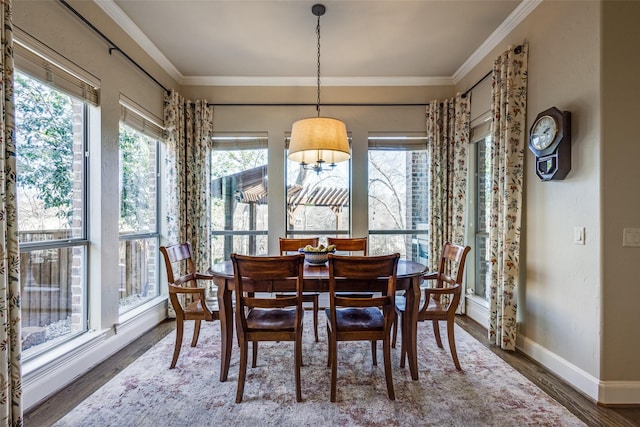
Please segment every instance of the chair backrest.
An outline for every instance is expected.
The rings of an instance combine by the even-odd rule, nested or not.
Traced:
[[[345,256],[329,254],[328,258],[329,272],[329,295],[331,316],[334,317],[336,307],[383,307],[384,311],[394,311],[397,268],[400,253],[377,256]],[[387,286],[381,297],[362,298],[345,297],[335,293],[342,291],[357,291],[353,285],[362,282],[363,290],[367,290],[367,282],[386,280]]]
[[[445,282],[449,285],[457,284],[462,286],[466,258],[471,248],[468,246],[457,245],[447,242],[443,248],[440,259],[436,287],[443,287]]]
[[[177,281],[174,276],[174,272],[173,265],[179,263],[183,264],[185,271],[185,276],[189,275],[193,275],[196,273],[195,266],[192,256],[192,247],[189,241],[184,243],[175,244],[167,246],[161,246],[160,251],[164,258],[168,280],[169,283],[173,284]],[[180,280],[183,283],[187,280]],[[195,276],[192,277],[195,281]]]
[[[327,245],[335,245],[337,251],[341,251],[356,252],[362,251],[362,255],[365,256],[367,255],[367,237],[359,238],[339,238],[327,237]]]
[[[236,316],[243,330],[247,330],[246,315],[246,309],[257,308],[281,308],[293,306],[297,307],[297,319],[296,324],[302,324],[302,301],[304,254],[277,256],[251,256],[232,253],[230,257],[234,268],[234,279],[236,302]],[[276,298],[261,298],[253,296],[255,292],[272,291],[271,286],[276,280],[281,286],[287,281],[294,281],[296,294],[290,297]]]
[[[190,242],[185,242],[166,246],[161,246],[160,251],[163,256],[167,273],[169,298],[178,318],[187,318],[192,317],[195,313],[186,314],[185,310],[188,305],[198,300],[202,300],[200,308],[204,314],[204,320],[210,320],[217,316],[217,304],[213,303],[213,310],[205,302],[207,293],[206,288],[198,288],[198,280],[212,280],[213,276],[206,274],[197,272],[195,266],[192,249]],[[177,270],[180,274],[185,273],[179,277],[176,277],[176,271],[174,271],[174,265],[183,270]]]
[[[280,237],[279,240],[280,251],[280,255],[285,255],[289,252],[295,252],[297,253],[299,249],[309,245],[317,247],[319,242],[319,238],[284,238]]]

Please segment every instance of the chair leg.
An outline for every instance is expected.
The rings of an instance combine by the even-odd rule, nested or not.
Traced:
[[[396,315],[392,326],[392,334],[391,348],[396,348],[396,344],[398,327],[398,319],[399,315]]]
[[[257,366],[258,348],[258,341],[253,341],[252,344],[252,368],[254,368]]]
[[[390,342],[389,336],[385,336],[383,343],[383,354],[384,360],[385,376],[387,387],[388,395],[390,400],[395,400],[395,396],[392,377],[391,361],[391,357]]]
[[[331,375],[331,382],[330,401],[335,403],[336,399],[336,392],[337,384],[336,386],[337,378],[337,341],[332,340],[330,347],[330,353]]]
[[[241,403],[243,396],[245,382],[246,376],[247,363],[248,349],[248,342],[244,341],[246,342],[240,343],[240,364],[238,376],[238,382],[236,398],[236,403]]]
[[[301,383],[301,377],[302,355],[302,335],[301,330],[296,338],[295,347],[295,370],[296,392],[296,402],[302,402]]]
[[[401,346],[400,367],[403,368],[405,367],[405,363],[407,351],[405,340],[406,335],[405,330],[406,332],[406,327],[404,323],[406,320],[407,316],[400,315],[399,318],[400,325],[401,329],[401,342],[400,340]]]
[[[455,366],[457,370],[462,370],[458,359],[455,342],[454,333],[454,324],[453,320],[447,320],[447,332],[450,350]]]
[[[371,350],[372,354],[373,366],[377,366],[377,343],[374,339],[374,341],[371,341]]]
[[[439,348],[443,348],[439,327],[439,323],[436,319],[432,321],[434,333],[437,344]]]
[[[170,370],[171,369],[175,368],[180,352],[183,338],[184,325],[184,321],[181,319],[176,319],[176,339],[172,361],[170,366]]]
[[[314,326],[315,342],[319,342],[318,333],[318,327],[319,305],[319,298],[318,294],[314,294],[313,297],[313,312],[314,316],[313,321]]]
[[[329,367],[331,366],[332,358],[332,351],[333,341],[331,335],[331,333],[329,327],[327,327],[328,345],[328,352],[327,367]]]
[[[197,343],[199,336],[201,324],[201,321],[199,320],[195,320],[195,322],[193,336],[191,344],[191,347],[195,347]]]

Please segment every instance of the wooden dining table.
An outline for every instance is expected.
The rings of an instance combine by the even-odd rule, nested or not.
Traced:
[[[406,323],[403,327],[402,339],[407,349],[407,356],[412,380],[418,380],[417,351],[417,323],[420,298],[420,286],[425,269],[424,265],[412,261],[400,259],[398,264],[397,271],[397,290],[405,290],[406,300],[406,311],[409,315],[402,316]],[[234,290],[234,275],[231,260],[214,264],[209,270],[217,289],[221,335],[221,355],[220,382],[227,381],[231,356],[233,337],[233,307],[232,294]],[[303,292],[329,292],[329,270],[327,264],[314,265],[305,262],[303,278]],[[290,282],[286,285],[275,282],[257,282],[251,285],[245,285],[246,291],[263,292],[288,292],[295,291]],[[386,281],[365,282],[353,283],[353,289],[348,290],[355,292],[361,291],[376,292],[386,291]],[[400,366],[404,366],[403,359]]]

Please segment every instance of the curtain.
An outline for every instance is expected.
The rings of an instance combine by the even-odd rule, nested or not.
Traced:
[[[514,48],[510,47],[494,63],[492,75],[492,133],[491,162],[492,186],[490,210],[490,232],[489,236],[490,256],[490,303],[489,338],[497,345],[506,350],[514,350],[516,342],[517,310],[517,293],[518,284],[523,180],[527,88],[527,44]]]
[[[12,0],[2,0],[0,40],[2,45],[3,54],[0,58],[2,62],[0,86],[3,102],[0,106],[1,121],[0,144],[2,152],[0,163],[0,280],[0,314],[2,321],[0,339],[3,344],[0,348],[0,374],[1,398],[0,402],[2,425],[11,426],[22,425],[22,410],[20,316],[20,275],[17,218],[15,125],[14,119],[13,78],[14,71],[13,56],[12,13]]]
[[[197,271],[206,272],[211,265],[210,200],[210,153],[212,146],[213,120],[213,107],[209,107],[206,100],[188,101],[174,91],[172,91],[165,96],[164,107],[164,121],[166,129],[165,139],[167,146],[167,154],[165,158],[167,174],[167,188],[176,191],[169,191],[166,221],[168,225],[167,238],[171,243],[188,241],[192,244],[194,261]]]
[[[427,108],[427,131],[429,162],[429,239],[429,271],[437,270],[441,252],[445,242],[451,242],[455,244],[464,244],[466,211],[467,169],[467,153],[470,131],[470,106],[467,98],[459,94],[454,98],[442,101],[432,101]]]

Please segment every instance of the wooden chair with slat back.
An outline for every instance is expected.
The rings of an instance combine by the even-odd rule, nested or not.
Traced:
[[[353,255],[353,252],[359,252],[355,255],[360,255],[367,256],[367,237],[359,238],[341,238],[327,237],[327,245],[335,245],[337,251],[346,251]]]
[[[341,238],[327,237],[327,245],[335,245],[336,251],[343,252],[347,252],[351,255],[358,255],[367,256],[367,244],[368,240],[367,237],[349,238]],[[344,292],[340,294],[344,297],[361,298],[370,298],[374,295],[371,293],[346,293]]]
[[[284,256],[246,256],[233,253],[230,255],[234,270],[236,328],[240,350],[240,363],[236,403],[242,402],[246,376],[248,349],[248,342],[271,341],[295,341],[295,373],[296,401],[302,401],[300,373],[302,362],[302,347],[303,313],[302,300],[304,254]],[[266,283],[273,281],[283,282],[287,280],[295,281],[296,294],[281,298],[258,298],[254,294],[267,290],[260,288],[259,282]]]
[[[400,254],[396,253],[391,255],[373,256],[343,256],[330,254],[328,258],[329,268],[330,307],[326,309],[329,352],[328,364],[331,368],[331,401],[336,402],[337,360],[337,342],[342,341],[371,341],[371,347],[373,364],[377,366],[376,345],[377,340],[383,341],[383,349],[385,376],[389,400],[395,400],[391,367],[391,330],[395,315],[395,300],[397,267]],[[387,280],[386,290],[380,297],[364,298],[352,298],[343,296],[338,293],[344,286],[350,287],[349,281]]]
[[[201,281],[214,279],[211,275],[196,272],[191,244],[188,242],[167,246],[161,246],[160,251],[163,256],[166,268],[168,281],[169,298],[176,315],[176,339],[173,356],[170,368],[175,368],[180,353],[183,337],[185,319],[195,321],[191,346],[196,347],[199,336],[201,321],[212,321],[220,318],[216,299],[206,300],[206,288],[198,287]],[[175,264],[181,264],[186,274],[180,277],[176,278],[174,274],[174,268]]]
[[[320,239],[316,237],[314,238],[279,238],[280,255],[285,255],[293,253],[291,252],[299,253],[298,250],[308,245],[315,247],[317,247]],[[315,341],[318,342],[318,323],[319,301],[319,294],[314,292],[315,293],[303,293],[303,302],[309,302],[313,304],[313,313],[314,317],[313,320]],[[289,295],[284,293],[278,293],[275,297],[281,297]],[[255,353],[254,355],[254,362],[255,360]]]
[[[454,327],[455,313],[461,298],[462,283],[466,258],[471,248],[467,246],[456,245],[446,242],[441,253],[438,271],[424,274],[424,281],[435,281],[434,287],[421,287],[421,292],[425,292],[421,302],[422,306],[419,308],[418,321],[432,321],[435,338],[438,347],[443,348],[439,327],[439,321],[446,321],[447,332],[450,351],[456,369],[461,370],[455,344]],[[393,344],[394,348],[397,337],[397,325],[398,321],[403,327],[403,319],[405,318],[406,300],[404,296],[396,296],[396,311],[398,315],[393,330]],[[401,349],[401,367],[404,367],[406,352],[404,340],[402,340]]]

